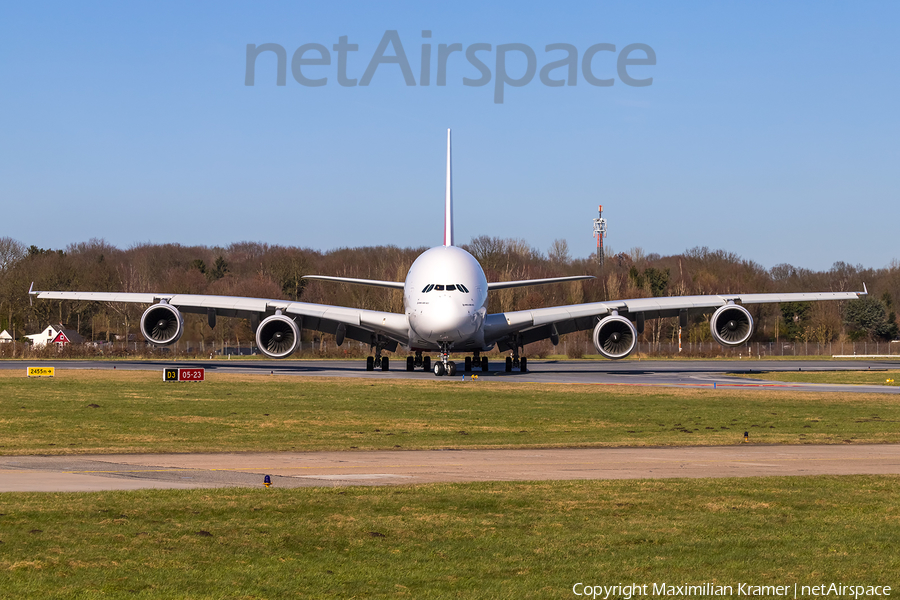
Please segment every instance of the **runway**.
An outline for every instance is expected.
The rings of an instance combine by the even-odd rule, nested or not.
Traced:
[[[900,355],[896,359],[746,360],[627,360],[620,361],[580,360],[530,360],[528,373],[506,373],[500,360],[492,362],[489,373],[482,373],[477,369],[468,374],[511,382],[564,384],[647,385],[681,387],[714,387],[739,388],[747,390],[781,388],[821,392],[900,393],[898,387],[796,383],[782,383],[752,378],[753,372],[824,371],[849,370],[900,370]],[[205,368],[209,376],[217,373],[270,374],[296,376],[389,379],[438,380],[431,372],[405,371],[405,361],[393,359],[391,371],[365,371],[363,360],[270,360],[236,359],[232,360],[196,360],[174,361],[132,360],[52,360],[38,361],[8,360],[0,361],[0,369],[21,369],[23,373],[28,365],[54,366],[58,369],[157,370],[172,366]],[[739,374],[750,377],[734,377]]]
[[[47,457],[29,456],[0,458],[0,491],[89,491],[170,488],[262,487],[264,476],[269,475],[275,488],[413,484],[449,482],[617,479],[711,478],[770,476],[881,474],[900,475],[900,445],[755,446],[750,445],[715,447],[571,449],[470,450],[208,454],[113,455]]]

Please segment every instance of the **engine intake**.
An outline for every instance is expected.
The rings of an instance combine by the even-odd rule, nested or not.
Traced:
[[[746,342],[753,333],[753,320],[748,310],[737,304],[728,304],[717,309],[710,319],[710,326],[712,335],[717,342],[724,346],[738,346]]]
[[[285,358],[291,354],[298,348],[300,340],[300,328],[294,320],[284,315],[273,315],[262,321],[257,329],[256,336],[257,345],[262,353],[272,358]]]
[[[628,319],[618,315],[611,315],[598,322],[593,331],[593,343],[598,352],[603,356],[609,359],[621,359],[626,357],[635,349],[637,338],[637,332],[633,324]]]
[[[159,346],[165,346],[175,343],[182,335],[184,331],[184,320],[182,315],[175,306],[163,303],[159,303],[151,306],[144,312],[140,320],[141,333],[149,343]]]

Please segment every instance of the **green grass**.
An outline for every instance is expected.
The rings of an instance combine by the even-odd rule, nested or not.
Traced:
[[[454,484],[383,487],[185,490],[88,493],[0,493],[0,598],[572,598],[572,584],[611,585],[622,583],[815,584],[833,582],[899,586],[900,476],[846,476],[697,480],[578,481]],[[28,454],[466,447],[521,447],[734,444],[749,429],[753,443],[899,442],[900,403],[892,395],[813,394],[790,391],[522,384],[499,381],[406,381],[249,376],[214,374],[204,383],[165,384],[158,373],[60,370],[56,379],[30,380],[17,373],[0,372],[0,454]]]
[[[384,449],[552,447],[582,446],[722,445],[740,443],[746,430],[754,443],[868,443],[900,442],[900,406],[895,395],[815,394],[787,391],[584,385],[543,385],[497,381],[408,381],[213,374],[203,383],[165,383],[156,372],[60,371],[55,379],[26,379],[22,374],[0,373],[0,455],[37,454]]]
[[[900,386],[900,371],[893,370],[831,371],[817,371],[789,371],[767,372],[755,372],[751,374],[740,374],[739,376],[748,378],[787,382],[834,384],[867,385],[879,385],[889,387],[895,387]]]
[[[818,584],[822,581],[900,586],[900,556],[895,547],[900,534],[900,478],[886,476],[693,480],[596,481],[452,484],[393,487],[162,491],[62,494],[2,494],[0,498],[0,598],[570,598],[575,582],[612,585],[619,583]]]

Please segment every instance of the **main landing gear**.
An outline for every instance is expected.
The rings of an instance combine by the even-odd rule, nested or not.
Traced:
[[[427,356],[423,357],[421,351],[416,351],[415,357],[411,356],[407,356],[406,369],[409,373],[420,367],[425,371],[431,371],[431,357]]]
[[[527,357],[519,357],[518,346],[515,346],[513,350],[513,356],[506,357],[505,372],[509,373],[516,369],[523,373],[527,372]]]
[[[415,356],[407,356],[406,361],[406,371],[412,372],[419,368],[425,371],[432,371],[435,376],[454,376],[459,372],[459,368],[454,361],[449,360],[450,352],[450,344],[442,344],[439,358],[432,364],[431,356],[423,356],[422,351],[416,351]],[[368,356],[366,363],[366,371],[380,370],[389,372],[389,356],[381,357],[382,346],[376,342],[373,346],[375,356]],[[464,373],[470,373],[476,369],[480,369],[482,373],[487,373],[489,369],[488,357],[481,356],[479,352],[474,352],[472,357],[465,357],[462,369]],[[523,373],[527,372],[527,357],[519,357],[517,349],[512,356],[506,358],[505,371],[508,373],[517,370]]]
[[[374,371],[375,369],[379,369],[383,371],[389,371],[389,357],[382,357],[381,355],[383,347],[379,340],[372,344],[376,355],[367,357],[366,366],[366,371]]]
[[[457,374],[458,368],[455,362],[449,360],[449,344],[442,344],[440,361],[435,363],[433,370],[436,376],[448,375],[452,376]],[[483,357],[476,351],[473,357],[465,357],[463,368],[463,373],[469,373],[475,368],[480,368],[483,374],[488,372],[489,363],[487,356]]]
[[[464,372],[471,372],[473,368],[480,368],[483,373],[488,371],[488,358],[479,356],[481,352],[475,351],[473,357],[466,357],[464,364]]]

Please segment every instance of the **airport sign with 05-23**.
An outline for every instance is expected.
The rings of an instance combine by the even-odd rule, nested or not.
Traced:
[[[205,380],[205,368],[164,368],[164,381],[192,381],[197,382]]]

